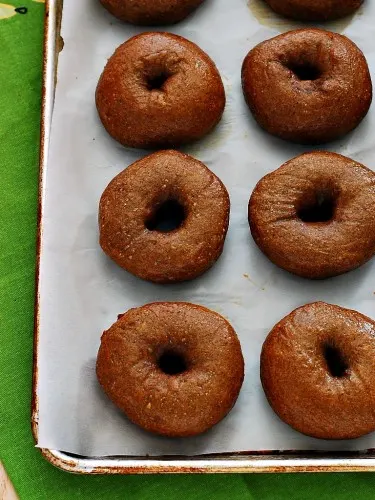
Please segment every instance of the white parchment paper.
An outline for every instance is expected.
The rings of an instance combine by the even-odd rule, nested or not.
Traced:
[[[60,57],[48,167],[46,177],[41,265],[39,371],[39,446],[90,456],[123,455],[197,454],[252,450],[360,450],[375,447],[375,434],[350,442],[325,442],[302,436],[280,421],[267,404],[259,381],[259,357],[262,343],[273,325],[297,306],[317,300],[323,300],[358,310],[375,318],[375,260],[353,273],[325,281],[314,282],[295,277],[275,267],[258,251],[248,231],[247,204],[251,191],[262,176],[278,167],[285,161],[308,149],[281,141],[266,134],[254,122],[244,102],[240,85],[241,64],[247,52],[258,42],[299,25],[281,19],[274,15],[258,0],[249,5],[246,0],[209,0],[189,18],[170,30],[194,41],[212,57],[221,72],[226,87],[227,105],[222,122],[210,136],[184,150],[202,161],[220,177],[229,190],[232,204],[230,227],[223,255],[217,264],[201,278],[181,285],[163,286],[146,283],[126,273],[105,256],[98,245],[97,211],[100,196],[110,179],[146,152],[124,149],[108,136],[98,119],[94,101],[96,83],[107,59],[119,44],[142,30],[115,20],[94,0],[65,0],[62,29],[65,45]],[[109,401],[98,385],[95,375],[95,361],[102,331],[116,320],[117,314],[149,302],[182,300],[205,305],[228,318],[238,333],[243,349],[246,365],[246,378],[237,404],[228,417],[211,431],[199,438],[174,440],[149,435],[132,424]],[[375,76],[375,3],[366,0],[363,8],[351,18],[325,26],[334,30],[342,31],[354,40],[365,53],[372,72]],[[368,116],[353,133],[326,148],[352,157],[370,167],[375,165],[375,105]]]

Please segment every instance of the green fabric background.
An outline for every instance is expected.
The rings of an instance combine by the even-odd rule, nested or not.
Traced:
[[[1,333],[0,358],[0,456],[22,500],[102,498],[143,500],[166,499],[263,499],[375,499],[375,475],[370,473],[351,474],[275,475],[173,476],[84,477],[70,475],[57,470],[43,460],[38,450],[34,446],[29,425],[32,361],[36,211],[37,205],[38,155],[43,15],[44,5],[30,0],[11,0],[16,7],[27,6],[27,14],[18,14],[8,19],[0,19],[0,271],[0,315]]]

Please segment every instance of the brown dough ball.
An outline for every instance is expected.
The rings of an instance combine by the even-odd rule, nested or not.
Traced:
[[[282,420],[301,433],[321,439],[348,439],[357,438],[375,430],[375,386],[373,382],[373,376],[375,369],[375,322],[358,312],[320,302],[298,308],[278,323],[268,336],[263,346],[261,357],[261,379],[265,393],[272,408]]]
[[[114,178],[105,190],[101,198],[99,210],[100,243],[105,253],[126,270],[139,277],[153,282],[166,283],[193,279],[202,274],[212,266],[222,253],[229,222],[230,202],[228,192],[220,180],[202,163],[190,156],[171,150],[154,153],[134,163]]]
[[[306,21],[325,21],[334,20],[346,16],[355,12],[363,2],[363,0],[265,0],[272,9],[277,13],[285,17],[297,20]]]
[[[248,105],[259,125],[271,134],[290,141],[303,144],[316,144],[328,142],[343,136],[358,126],[367,113],[372,99],[372,83],[366,59],[357,46],[345,36],[318,29],[301,29],[282,34],[259,44],[249,52],[243,64],[242,73],[243,92]]]
[[[220,315],[203,307],[186,303],[153,303],[127,312],[107,331],[103,334],[97,360],[97,375],[100,383],[111,400],[136,424],[148,431],[171,437],[193,436],[203,433],[223,419],[235,404],[241,388],[244,376],[244,364],[240,343],[231,325]]]
[[[289,161],[275,171],[262,178],[254,189],[249,202],[249,223],[254,240],[267,257],[278,266],[302,277],[316,279],[326,278],[347,272],[360,266],[370,259],[375,253],[375,173],[352,159],[334,153],[324,152],[314,152],[301,155]]]
[[[126,22],[141,25],[154,25],[173,24],[182,20],[197,8],[205,0],[113,0],[100,0],[103,6],[112,14],[116,17]]]
[[[166,147],[174,147],[200,139],[214,128],[221,119],[225,105],[225,92],[219,72],[210,57],[193,43],[179,36],[168,33],[154,33],[150,32],[133,37],[118,48],[108,62],[100,78],[96,92],[96,103],[100,118],[108,133],[115,139],[125,146],[150,149]]]

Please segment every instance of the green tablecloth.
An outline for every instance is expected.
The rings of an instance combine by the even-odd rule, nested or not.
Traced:
[[[70,475],[57,470],[43,460],[38,450],[34,446],[29,425],[32,362],[36,210],[37,204],[38,155],[41,75],[41,55],[44,5],[40,0],[11,0],[13,5],[0,4],[0,204],[0,322],[1,326],[0,363],[0,456],[22,500],[57,499],[148,499],[242,499],[375,499],[375,475],[369,473],[320,475],[260,475],[83,477]]]

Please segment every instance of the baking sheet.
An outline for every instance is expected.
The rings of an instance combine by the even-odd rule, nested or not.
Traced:
[[[306,149],[270,137],[257,127],[244,104],[240,87],[240,71],[242,60],[250,48],[262,40],[296,26],[273,15],[258,2],[209,0],[191,17],[171,30],[196,42],[214,59],[222,75],[227,90],[227,106],[222,123],[210,136],[184,150],[206,163],[225,183],[231,195],[232,207],[230,228],[223,256],[210,272],[197,280],[180,285],[162,286],[143,282],[121,270],[104,255],[98,246],[97,209],[99,198],[107,183],[122,169],[146,153],[124,149],[110,138],[99,123],[94,104],[95,86],[106,60],[120,43],[142,30],[116,21],[93,0],[65,0],[62,31],[65,45],[60,57],[50,152],[45,184],[40,281],[39,405],[39,446],[89,456],[122,455],[187,455],[253,450],[362,450],[375,447],[375,435],[348,442],[326,442],[305,437],[292,430],[278,419],[266,403],[259,381],[259,353],[265,336],[275,323],[297,306],[316,300],[324,300],[356,309],[374,318],[375,284],[372,280],[374,261],[353,273],[323,282],[309,282],[290,275],[276,268],[258,251],[249,234],[247,219],[247,202],[254,185],[265,174]],[[118,313],[154,300],[183,300],[205,305],[226,316],[235,328],[240,338],[246,362],[246,377],[239,400],[230,415],[210,432],[198,438],[171,440],[146,434],[132,424],[116,409],[99,388],[95,376],[95,360],[101,333],[115,321]],[[326,26],[346,33],[363,49],[374,75],[375,57],[371,42],[374,38],[375,5],[368,3],[353,18]],[[326,148],[349,156],[371,167],[375,144],[370,134],[375,118],[373,109],[360,127],[350,135]]]

